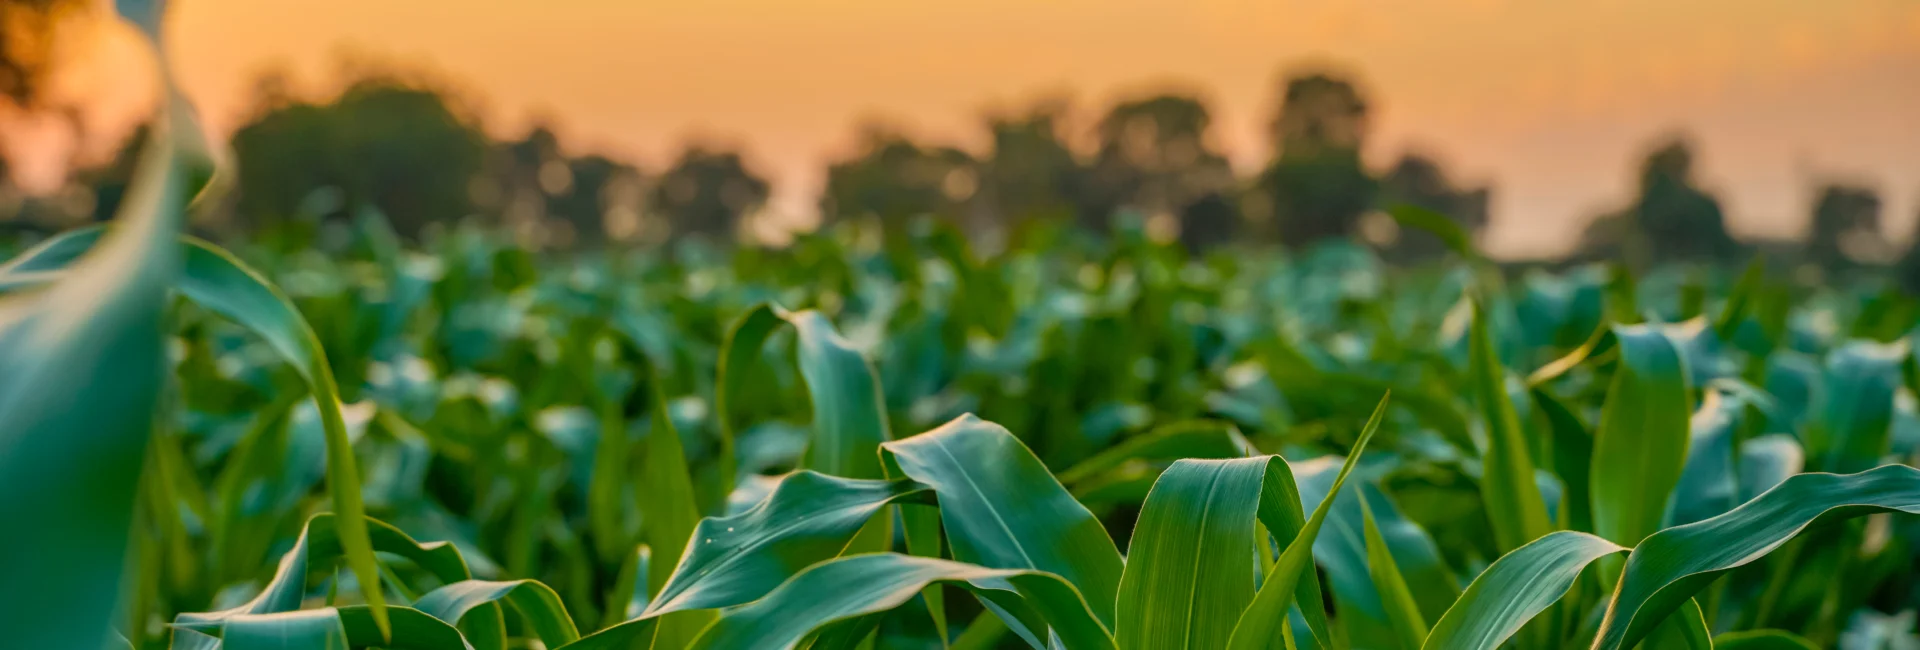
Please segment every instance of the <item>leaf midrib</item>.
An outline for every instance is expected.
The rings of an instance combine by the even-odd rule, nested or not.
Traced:
[[[1185,618],[1183,626],[1183,638],[1179,648],[1188,648],[1192,647],[1193,627],[1193,615],[1198,594],[1199,568],[1205,555],[1205,546],[1210,536],[1206,534],[1214,500],[1220,482],[1221,472],[1217,470],[1211,474],[1199,519],[1201,534],[1196,546],[1193,562],[1189,574]]]
[[[966,469],[964,464],[947,448],[941,439],[934,437],[928,439],[933,448],[938,450],[948,459],[958,475],[966,482],[968,487],[980,501],[1024,561],[1028,569],[1040,570],[1010,527]]]

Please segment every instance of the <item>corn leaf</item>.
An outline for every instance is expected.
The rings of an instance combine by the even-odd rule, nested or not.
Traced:
[[[908,480],[890,481],[841,478],[804,470],[783,477],[770,495],[746,512],[726,517],[705,519],[698,524],[677,567],[644,613],[650,616],[685,610],[731,606],[758,599],[807,566],[840,554],[856,533],[889,504],[907,501],[930,501],[931,493],[923,486]]]
[[[0,573],[13,588],[0,589],[0,625],[10,630],[9,642],[24,647],[101,647],[110,638],[110,619],[118,604],[140,476],[165,373],[161,329],[167,289],[179,275],[182,263],[177,239],[189,200],[203,186],[206,169],[189,108],[176,97],[160,115],[117,216],[119,224],[98,249],[79,259],[68,273],[44,288],[0,297],[0,424],[0,491],[13,496],[0,500],[0,519],[18,530],[0,540]],[[159,2],[145,16],[150,38],[157,38]]]
[[[1573,531],[1560,531],[1549,534],[1499,558],[1471,583],[1454,606],[1436,622],[1422,647],[1428,650],[1491,650],[1498,647],[1521,629],[1528,621],[1564,596],[1584,569],[1595,560],[1627,549],[1594,535]]]
[[[1768,492],[1723,515],[1692,524],[1663,530],[1646,538],[1629,557],[1593,647],[1598,650],[1629,649],[1722,572],[1757,561],[1799,534],[1816,520],[1853,517],[1878,512],[1920,513],[1920,470],[1904,466],[1885,466],[1857,474],[1839,475],[1817,473],[1794,476]]]
[[[509,603],[520,613],[522,621],[535,632],[540,641],[549,647],[558,647],[577,640],[579,634],[558,595],[550,587],[532,580],[496,581],[465,580],[443,586],[424,595],[412,605],[415,609],[453,625],[458,625],[467,614],[483,606],[501,602]]]
[[[336,514],[315,515],[308,523],[292,549],[283,556],[273,577],[259,594],[246,603],[230,609],[208,613],[183,613],[176,618],[175,627],[186,630],[195,630],[218,626],[224,620],[241,616],[275,614],[296,611],[305,599],[308,576],[344,554],[344,548]],[[374,550],[405,558],[444,583],[450,584],[472,579],[472,574],[457,548],[446,542],[419,542],[388,524],[369,519],[364,527],[370,534],[369,540]],[[475,611],[468,618],[469,629],[481,633],[482,647],[504,647],[504,641],[497,637],[501,634],[498,606],[487,606]],[[173,645],[174,650],[208,649],[214,647],[205,640],[177,633]]]
[[[1469,335],[1470,378],[1474,399],[1478,402],[1486,429],[1486,447],[1483,454],[1484,474],[1481,483],[1481,493],[1494,533],[1496,548],[1503,552],[1517,548],[1551,531],[1546,509],[1535,482],[1535,465],[1530,456],[1518,415],[1506,389],[1505,375],[1488,335],[1484,305],[1476,299]]]
[[[1375,590],[1379,593],[1389,623],[1406,650],[1417,650],[1426,636],[1428,629],[1423,616],[1393,557],[1392,553],[1380,531],[1367,500],[1360,499],[1363,514],[1365,539],[1369,570]]]
[[[265,614],[245,614],[226,619],[185,624],[179,629],[220,641],[221,650],[332,650],[348,648],[382,647],[391,650],[452,650],[471,649],[458,630],[446,622],[409,607],[389,606],[390,633],[382,632],[366,605]]]
[[[1688,447],[1688,382],[1681,355],[1665,334],[1653,326],[1616,326],[1613,331],[1621,353],[1594,437],[1590,491],[1595,534],[1629,547],[1660,528],[1668,500],[1683,468]]]
[[[1716,516],[1730,510],[1742,501],[1736,464],[1735,443],[1738,423],[1745,417],[1746,402],[1741,399],[1710,388],[1689,423],[1690,438],[1683,470],[1672,494],[1667,509],[1666,526],[1681,525]]]
[[[181,237],[178,248],[185,267],[174,287],[198,305],[242,325],[263,338],[307,382],[325,436],[327,482],[339,520],[340,532],[349,565],[362,586],[362,593],[377,621],[383,619],[379,577],[364,524],[365,509],[361,499],[359,474],[341,408],[338,387],[317,336],[292,302],[268,281],[224,249],[193,237]],[[48,241],[0,270],[0,278],[51,278],[55,272],[64,272],[100,243],[107,231],[97,227],[69,232]]]
[[[891,467],[898,467],[906,477],[932,488],[939,497],[941,519],[954,560],[995,569],[1043,571],[1060,576],[1082,593],[1101,625],[1111,630],[1123,561],[1107,532],[1085,507],[1073,499],[1030,450],[1003,427],[966,414],[935,429],[883,445]]]
[[[1889,452],[1894,393],[1902,384],[1901,365],[1910,352],[1905,340],[1888,345],[1867,341],[1851,341],[1835,349],[1826,359],[1818,410],[1803,434],[1808,465],[1814,470],[1841,473],[1859,472],[1874,466]]]
[[[793,648],[820,626],[891,609],[910,599],[930,583],[941,582],[966,589],[1019,619],[1020,626],[1031,630],[1050,629],[1068,650],[1107,650],[1113,648],[1113,639],[1075,588],[1057,575],[1039,571],[994,569],[952,561],[885,553],[849,556],[813,565],[758,601],[726,609],[690,648]]]
[[[1817,646],[1800,636],[1780,630],[1754,630],[1724,633],[1713,637],[1713,647],[1717,650],[1817,650]]]
[[[1384,396],[1363,428],[1327,495],[1316,508],[1298,534],[1291,539],[1256,594],[1253,603],[1242,612],[1231,633],[1227,647],[1236,650],[1256,650],[1267,647],[1281,636],[1289,607],[1294,603],[1295,592],[1303,573],[1311,571],[1313,545],[1345,480],[1357,463],[1364,449],[1380,426],[1389,398]]]
[[[1159,476],[1143,506],[1130,544],[1127,563],[1119,586],[1116,637],[1119,648],[1216,648],[1225,645],[1241,612],[1252,602],[1255,591],[1255,523],[1268,480],[1293,482],[1284,460],[1276,456],[1223,460],[1190,459],[1177,461]]]

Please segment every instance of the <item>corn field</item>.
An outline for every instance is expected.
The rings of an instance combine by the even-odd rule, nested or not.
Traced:
[[[1831,287],[1791,281],[1764,268],[1512,272],[1478,256],[1464,234],[1417,210],[1394,216],[1451,244],[1452,261],[1431,268],[1389,269],[1363,247],[1200,257],[1124,229],[1101,241],[1069,232],[983,256],[950,226],[927,222],[907,233],[836,227],[779,250],[682,248],[548,256],[478,232],[456,231],[419,249],[401,245],[375,213],[352,224],[348,253],[230,250],[183,234],[188,218],[222,186],[188,106],[176,97],[162,115],[116,221],[43,241],[0,266],[0,647],[92,650],[809,648],[1330,649],[1918,648],[1920,509],[1920,375],[1912,347],[1920,302],[1866,281]],[[127,12],[157,43],[159,8]]]

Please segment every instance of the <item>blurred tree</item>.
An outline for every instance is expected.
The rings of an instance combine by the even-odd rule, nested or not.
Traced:
[[[1184,207],[1180,215],[1181,233],[1180,238],[1190,252],[1197,253],[1213,247],[1228,244],[1243,230],[1240,208],[1225,192],[1209,193]]]
[[[1723,213],[1717,198],[1696,186],[1692,173],[1693,156],[1690,143],[1676,137],[1668,141],[1650,154],[1642,166],[1639,197],[1631,211],[1634,226],[1645,234],[1654,261],[1697,261],[1730,260],[1739,255],[1740,246],[1727,232]]]
[[[537,122],[522,138],[494,145],[489,152],[487,165],[474,197],[481,208],[497,216],[500,226],[514,232],[521,240],[544,239],[547,229],[549,186],[556,191],[570,190],[571,180],[565,173],[565,158],[561,151],[557,134],[545,122]]]
[[[521,235],[522,240],[558,247],[603,245],[617,228],[624,239],[637,225],[637,199],[632,196],[640,181],[640,171],[632,165],[600,155],[567,156],[553,128],[540,122],[521,139],[495,146],[485,177],[489,182],[480,185],[480,202],[499,211],[503,224]],[[610,214],[622,223],[609,224]]]
[[[93,3],[82,0],[0,0],[0,96],[18,105],[31,107],[36,104],[45,83],[55,64],[57,30],[66,19],[91,10]]]
[[[1383,207],[1404,203],[1426,208],[1448,216],[1468,232],[1477,235],[1486,229],[1488,221],[1489,188],[1457,188],[1434,159],[1415,153],[1403,156],[1380,181],[1380,197]],[[1390,258],[1402,261],[1429,259],[1446,253],[1446,247],[1435,235],[1424,231],[1399,229],[1393,241],[1382,248]]]
[[[891,227],[915,216],[930,215],[957,223],[967,216],[969,202],[978,188],[977,164],[969,154],[953,147],[923,147],[898,131],[876,124],[863,127],[861,152],[853,158],[829,166],[826,192],[822,200],[822,213],[829,220],[854,217],[872,217]]]
[[[1078,207],[1084,172],[1074,154],[1059,133],[1065,105],[1061,102],[1043,102],[1020,114],[991,116],[987,121],[993,149],[979,165],[979,188],[976,203],[983,208],[983,223],[975,224],[975,230],[1007,229],[1029,221],[1070,218]]]
[[[637,187],[641,177],[640,171],[632,165],[600,155],[587,155],[568,159],[565,164],[569,180],[566,189],[550,196],[547,207],[550,217],[569,225],[573,241],[580,245],[595,246],[603,244],[619,228],[626,228],[618,216],[624,202],[620,197],[623,188]]]
[[[1832,269],[1860,262],[1884,260],[1880,218],[1881,200],[1872,188],[1842,184],[1829,184],[1822,189],[1813,207],[1807,245],[1808,260]]]
[[[1689,143],[1681,138],[1670,138],[1654,149],[1641,165],[1638,197],[1627,208],[1595,218],[1583,233],[1578,258],[1591,260],[1620,259],[1635,268],[1644,268],[1651,264],[1681,261],[1731,261],[1742,255],[1743,247],[1727,233],[1723,214],[1716,197],[1696,186],[1691,171],[1693,156]]]
[[[674,236],[699,235],[727,241],[734,238],[744,217],[764,204],[770,193],[769,184],[747,168],[739,152],[695,144],[685,150],[677,163],[660,177],[650,202],[652,209],[665,216]]]
[[[1225,234],[1205,230],[1221,225],[1210,219],[1205,223],[1183,224],[1178,221],[1196,203],[1231,191],[1235,181],[1227,160],[1206,144],[1206,133],[1211,118],[1205,106],[1195,97],[1167,94],[1116,104],[1097,125],[1099,148],[1087,176],[1081,220],[1087,226],[1104,232],[1114,212],[1125,207],[1146,215],[1150,229],[1165,223],[1184,236],[1214,241],[1223,239]],[[1237,230],[1237,217],[1225,225]]]
[[[1354,235],[1360,216],[1373,204],[1376,185],[1362,165],[1361,153],[1368,127],[1368,102],[1352,82],[1323,72],[1291,76],[1285,81],[1280,110],[1272,123],[1270,138],[1277,157],[1258,183],[1266,205],[1253,216],[1265,222],[1269,217],[1281,243],[1301,247],[1324,238]]]
[[[320,104],[269,98],[264,111],[234,134],[232,141],[238,171],[238,213],[248,226],[264,226],[293,217],[344,217],[371,206],[388,216],[399,235],[416,239],[429,224],[463,218],[474,209],[469,188],[483,162],[487,140],[473,121],[455,113],[442,93],[382,74],[359,78],[331,103]],[[316,193],[337,195],[337,200],[313,201]],[[319,205],[326,214],[307,214]]]
[[[1650,264],[1650,245],[1644,232],[1636,227],[1632,212],[1623,210],[1596,216],[1584,227],[1573,260],[1584,262],[1619,261],[1632,268],[1644,268]]]

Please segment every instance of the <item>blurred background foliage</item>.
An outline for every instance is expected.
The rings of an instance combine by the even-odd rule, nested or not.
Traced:
[[[1407,203],[1446,215],[1472,234],[1487,231],[1493,187],[1462,180],[1428,152],[1409,151],[1382,167],[1363,160],[1376,100],[1353,73],[1301,66],[1278,76],[1266,133],[1271,157],[1261,169],[1238,175],[1218,148],[1208,105],[1197,92],[1173,91],[1125,98],[1084,120],[1066,100],[1051,99],[981,117],[988,145],[979,151],[917,141],[905,130],[874,119],[859,124],[856,151],[827,163],[818,207],[821,224],[864,220],[893,225],[925,214],[955,225],[984,250],[998,250],[1038,223],[1074,223],[1093,233],[1109,232],[1118,219],[1140,219],[1151,235],[1197,252],[1224,245],[1281,245],[1295,250],[1325,240],[1350,237],[1395,263],[1430,261],[1444,249],[1430,234],[1401,230],[1382,210]],[[771,184],[738,143],[701,138],[661,168],[563,146],[559,126],[538,121],[518,137],[490,137],[471,96],[419,68],[373,60],[346,60],[330,92],[300,93],[286,72],[266,71],[253,84],[251,110],[231,137],[235,190],[196,226],[215,239],[242,232],[294,241],[369,209],[384,214],[401,239],[413,241],[467,222],[506,233],[537,249],[590,249],[695,236],[717,242],[764,241]],[[1730,235],[1721,201],[1696,177],[1694,143],[1678,133],[1654,141],[1638,164],[1637,186],[1612,209],[1596,213],[1566,262],[1622,260],[1638,270],[1672,262],[1727,263],[1762,251],[1784,268],[1851,274],[1893,264],[1920,282],[1920,259],[1881,236],[1881,202],[1873,186],[1846,179],[1819,182],[1803,241],[1741,241]],[[112,214],[145,131],[137,131],[114,157],[79,165],[61,188],[28,194],[0,179],[0,229],[41,234]],[[79,0],[8,0],[0,5],[0,94],[19,107],[60,112],[40,101],[62,17],[91,9]]]

